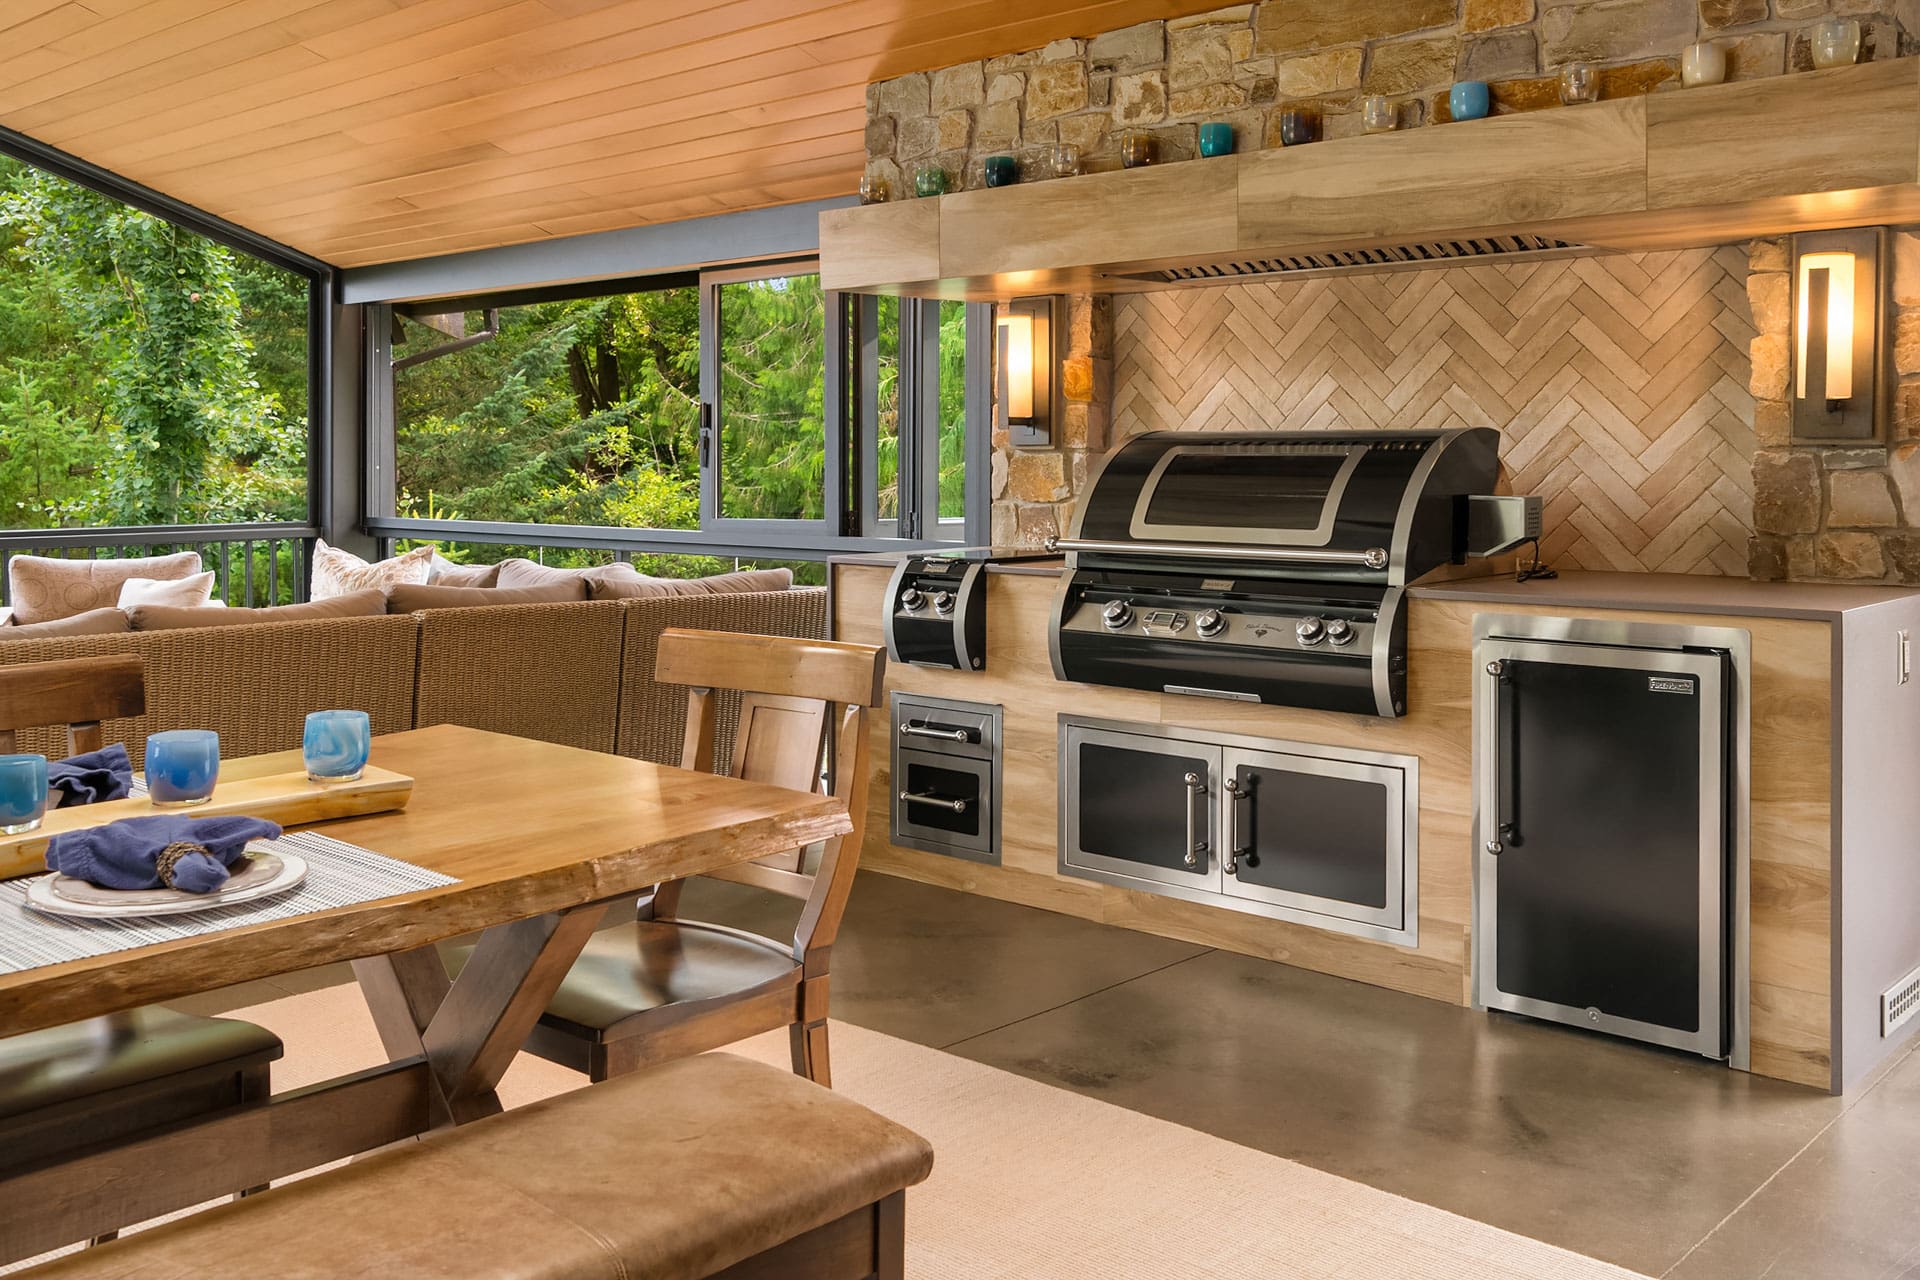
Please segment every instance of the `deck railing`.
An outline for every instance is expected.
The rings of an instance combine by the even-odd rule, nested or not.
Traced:
[[[0,603],[10,603],[10,561],[21,554],[78,559],[114,559],[197,551],[204,566],[216,574],[214,597],[234,607],[254,607],[301,602],[307,598],[312,545],[319,531],[310,525],[266,523],[259,524],[42,530],[0,532]]]

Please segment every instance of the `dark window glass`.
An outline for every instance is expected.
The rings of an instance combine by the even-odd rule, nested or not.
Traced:
[[[1331,486],[1346,461],[1346,455],[1261,454],[1208,449],[1174,456],[1155,484],[1147,507],[1147,522],[1158,526],[1247,527],[1297,531],[1314,529],[1320,522]]]

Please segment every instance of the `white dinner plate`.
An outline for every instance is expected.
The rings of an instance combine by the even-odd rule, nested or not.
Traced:
[[[267,898],[295,888],[305,880],[308,871],[305,860],[291,853],[274,853],[255,847],[248,867],[237,871],[220,890],[205,895],[169,889],[110,891],[58,873],[30,880],[25,901],[29,907],[50,915],[94,919],[122,919],[185,914]]]

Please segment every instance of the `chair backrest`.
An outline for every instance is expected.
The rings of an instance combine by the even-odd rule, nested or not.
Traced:
[[[144,662],[138,655],[111,655],[0,667],[0,752],[14,752],[17,731],[65,724],[70,754],[94,751],[104,746],[101,722],[107,719],[142,715],[145,710]]]
[[[868,713],[882,700],[885,652],[876,646],[754,634],[668,629],[660,635],[654,677],[661,682],[691,686],[681,767],[715,772],[715,744],[719,736],[719,691],[732,690],[741,694],[729,771],[735,777],[806,791],[818,790],[827,745],[832,742],[831,793],[847,804],[853,827],[848,834],[826,842],[813,872],[803,871],[805,849],[713,873],[715,877],[772,890],[805,901],[795,935],[795,959],[801,962],[831,946],[849,894],[864,835],[868,782]],[[656,912],[669,916],[677,892],[656,893]]]

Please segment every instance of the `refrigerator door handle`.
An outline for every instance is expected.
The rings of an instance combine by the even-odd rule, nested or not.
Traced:
[[[1501,808],[1502,730],[1505,711],[1503,689],[1511,680],[1507,660],[1495,659],[1486,663],[1485,672],[1491,682],[1482,729],[1481,759],[1486,763],[1482,779],[1482,799],[1484,850],[1488,855],[1499,855],[1505,851],[1505,841],[1511,836],[1511,824],[1504,822]]]

